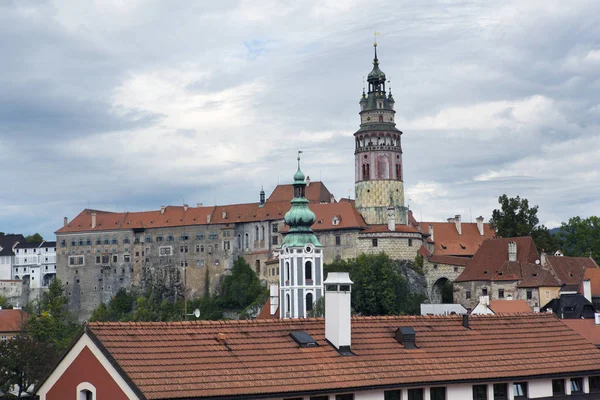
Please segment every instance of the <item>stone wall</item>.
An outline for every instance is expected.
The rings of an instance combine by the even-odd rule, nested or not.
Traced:
[[[427,293],[431,304],[442,304],[442,289],[445,282],[450,281],[452,282],[461,274],[465,267],[438,263],[432,263],[425,259],[424,258],[423,267],[423,271],[426,278],[427,288]]]
[[[402,181],[392,180],[371,180],[369,181],[360,181],[355,183],[356,199],[356,208],[363,217],[367,224],[387,224],[387,209],[391,202],[395,206],[396,224],[406,224],[406,211],[404,207],[404,185]]]
[[[23,305],[27,302],[27,298],[23,299],[23,286],[21,280],[0,280],[0,296],[5,297],[10,305],[15,306],[19,306]]]
[[[540,301],[538,288],[517,288],[518,281],[471,281],[467,282],[454,282],[454,302],[461,304],[468,309],[473,309],[479,302],[479,296],[488,295],[490,300],[495,300],[499,299],[499,289],[505,290],[503,299],[507,299],[509,295],[514,299],[526,300],[530,308],[539,307]],[[531,291],[531,299],[527,298],[527,291]],[[487,288],[487,294],[484,294],[483,289]],[[470,292],[470,298],[467,298],[467,292]]]
[[[414,260],[418,251],[422,244],[422,236],[417,233],[408,233],[387,232],[383,233],[362,233],[358,235],[357,246],[357,253],[374,254],[383,252],[390,256],[390,258],[400,260]],[[377,242],[375,247],[374,238]]]

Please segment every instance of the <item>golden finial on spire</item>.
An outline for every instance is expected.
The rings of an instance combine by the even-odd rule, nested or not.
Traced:
[[[377,42],[376,40],[378,35],[380,35],[380,32],[376,31],[374,31],[374,44],[375,48],[377,46]]]

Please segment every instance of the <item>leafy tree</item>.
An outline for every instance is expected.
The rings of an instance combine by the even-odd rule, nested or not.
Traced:
[[[17,392],[17,398],[20,399],[27,393],[27,397],[33,396],[38,385],[57,360],[58,356],[52,347],[48,342],[42,342],[31,337],[25,334],[22,334],[0,343],[0,384],[0,390],[5,393],[9,393],[12,388],[16,388]]]
[[[509,198],[505,193],[497,199],[502,208],[493,210],[492,217],[489,222],[492,227],[496,232],[497,236],[504,237],[511,237],[530,236],[534,227],[540,222],[537,216],[538,206],[529,207],[528,199],[522,199],[518,196],[515,198]]]
[[[249,306],[259,297],[263,296],[267,289],[261,284],[259,279],[248,263],[241,257],[235,261],[230,274],[224,277],[220,289],[220,302],[223,307],[242,310]]]
[[[357,313],[364,315],[393,315],[417,313],[422,296],[409,293],[406,280],[400,271],[398,265],[385,254],[381,253],[374,255],[361,254],[357,259],[347,261],[341,260],[324,266],[325,273],[334,272],[349,272],[351,279],[354,283],[352,291],[352,306]]]
[[[567,223],[563,222],[559,231],[557,234],[560,238],[562,250],[567,256],[580,256],[585,257],[590,256],[595,259],[598,264],[600,261],[600,217],[596,216],[592,216],[587,218],[582,218],[578,216],[569,219]]]
[[[29,243],[39,243],[43,242],[44,239],[43,238],[39,233],[36,233],[25,237],[25,240]]]
[[[539,218],[537,217],[538,205],[530,207],[527,199],[518,197],[510,198],[505,194],[497,198],[501,208],[493,210],[490,224],[495,231],[497,236],[506,238],[513,237],[531,236],[539,251],[554,252],[559,246],[557,238],[543,225],[539,225]]]
[[[0,296],[0,309],[8,309],[13,307],[8,303],[8,302],[7,298],[4,296]]]

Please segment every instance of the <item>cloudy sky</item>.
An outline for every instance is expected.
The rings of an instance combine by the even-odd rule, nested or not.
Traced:
[[[1,0],[0,5],[0,165],[2,184],[0,200],[0,231],[29,234],[38,231],[48,238],[62,225],[62,216],[74,217],[85,208],[124,211],[156,209],[161,205],[224,204],[256,201],[262,184],[268,194],[278,182],[289,183],[295,170],[296,149],[304,150],[303,170],[314,180],[322,179],[337,198],[354,194],[354,133],[357,128],[362,79],[371,70],[373,31],[377,29],[381,67],[390,79],[396,103],[397,123],[403,134],[406,194],[417,218],[439,221],[458,213],[467,221],[483,214],[488,219],[499,195],[521,196],[540,206],[540,221],[552,227],[574,215],[590,216],[600,210],[600,30],[598,1],[527,0],[484,2],[479,1],[255,0],[244,1],[38,0]]]

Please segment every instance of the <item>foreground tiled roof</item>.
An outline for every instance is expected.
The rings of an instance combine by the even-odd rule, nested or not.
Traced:
[[[588,340],[595,345],[600,346],[600,325],[596,325],[594,319],[590,318],[586,319],[566,319],[560,320],[567,326]]]
[[[471,256],[475,254],[484,240],[495,237],[495,232],[486,222],[484,225],[484,235],[482,236],[479,231],[476,223],[461,223],[461,235],[459,235],[454,222],[420,222],[420,231],[426,234],[429,232],[429,225],[433,225],[434,235],[433,234],[434,249],[433,253],[437,255]]]
[[[0,312],[0,332],[6,333],[11,332],[16,333],[21,331],[25,322],[27,318],[27,314],[23,310],[17,309],[2,309]]]
[[[496,314],[503,313],[533,313],[532,309],[525,300],[490,300],[489,304],[489,308]]]
[[[558,278],[563,284],[572,285],[579,285],[582,280],[584,272],[584,268],[598,268],[598,267],[592,258],[584,257],[549,256],[546,257],[547,262],[555,272]]]
[[[465,281],[482,280],[486,281],[495,280],[520,280],[522,277],[521,267],[527,264],[531,264],[536,265],[536,262],[539,258],[539,254],[531,237],[518,237],[514,238],[486,239],[456,281],[460,282]],[[508,242],[515,242],[517,245],[517,262],[508,261]]]
[[[588,371],[600,371],[600,351],[550,314],[518,314],[512,315],[470,317],[470,330],[461,326],[461,316],[377,317],[352,317],[352,350],[355,356],[342,356],[324,340],[324,319],[311,319],[160,323],[90,323],[86,328],[92,338],[103,347],[148,399],[158,399],[218,396],[282,395],[331,389],[340,390],[375,386],[477,380],[522,378],[542,374],[564,374]],[[397,327],[414,327],[418,349],[406,350],[394,337]],[[288,334],[293,331],[306,331],[319,343],[318,347],[300,348]]]

